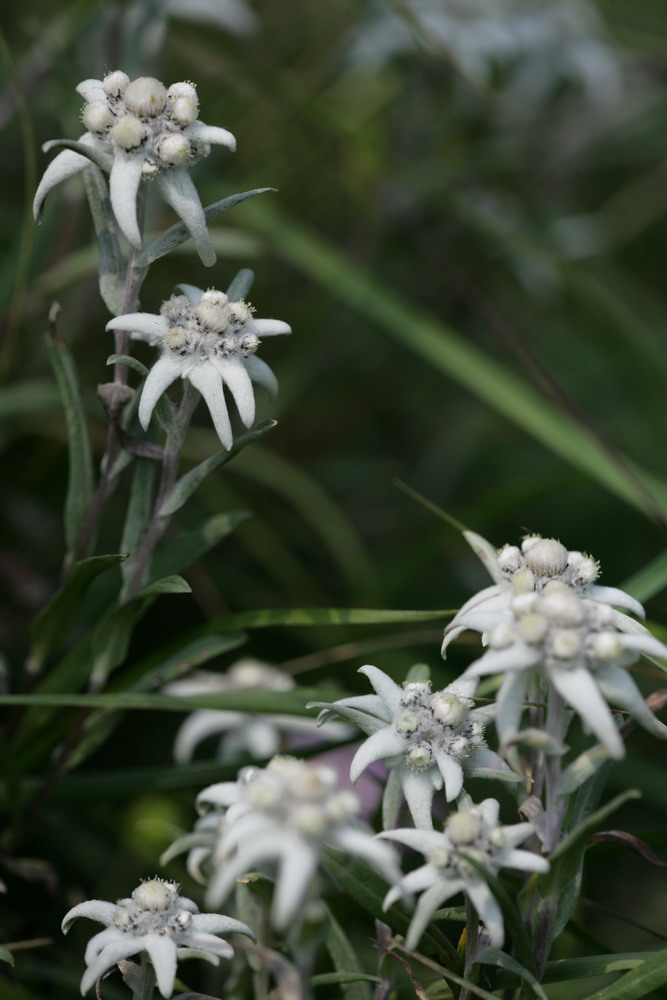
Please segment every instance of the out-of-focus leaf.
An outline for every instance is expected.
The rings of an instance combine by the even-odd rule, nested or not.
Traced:
[[[246,446],[258,440],[276,425],[276,421],[270,420],[265,420],[236,440],[229,451],[224,449],[197,465],[178,480],[160,510],[160,516],[166,517],[171,515],[181,508],[201,483],[209,474],[228,462]]]
[[[312,986],[327,985],[340,985],[343,987],[342,992],[345,997],[361,996],[366,997],[371,995],[367,989],[364,993],[358,992],[353,994],[349,988],[351,984],[356,984],[361,987],[365,987],[365,984],[370,983],[380,984],[382,981],[379,977],[369,974],[365,974],[360,972],[354,973],[336,972],[338,973],[324,973],[312,977],[311,982]]]
[[[151,572],[158,577],[182,571],[213,548],[233,531],[237,525],[251,516],[247,511],[231,511],[212,517],[205,521],[196,529],[184,533],[160,546],[153,557]]]
[[[0,945],[0,961],[14,967],[14,958],[12,953],[6,948]]]
[[[341,985],[343,996],[348,1000],[368,1000],[371,996],[367,981],[380,981],[376,977],[363,975],[356,953],[343,929],[330,911],[328,911],[328,926],[327,935],[324,943],[336,972],[326,975],[335,979],[327,978],[326,982]],[[318,976],[313,979],[313,985]],[[319,979],[320,984],[325,984]]]
[[[120,554],[91,557],[73,564],[69,570],[64,584],[34,621],[30,632],[32,644],[27,664],[30,672],[39,672],[48,653],[64,639],[75,622],[80,609],[80,603],[90,584],[100,573],[123,562],[126,557]]]
[[[84,184],[96,233],[99,259],[99,286],[101,297],[112,315],[117,316],[122,312],[127,264],[121,250],[118,235],[118,227],[111,206],[107,182],[98,167],[92,166],[83,171]]]
[[[535,996],[543,1000],[548,1000],[545,992],[533,973],[516,960],[498,948],[489,947],[483,949],[476,954],[474,961],[478,964],[485,964],[514,973],[529,984]]]
[[[230,301],[233,302],[244,300],[252,287],[255,279],[255,273],[251,269],[243,268],[236,275],[228,287],[226,293]]]
[[[578,756],[567,768],[562,774],[560,787],[563,795],[570,795],[594,775],[604,763],[610,760],[608,752],[602,745],[597,745]]]
[[[165,255],[185,241],[191,238],[191,234],[183,222],[172,226],[145,247],[137,258],[134,266],[138,269],[147,267],[152,263]],[[221,214],[245,200],[254,196],[276,190],[272,188],[259,188],[229,196],[204,208],[204,213],[207,223],[211,222]]]
[[[667,982],[667,949],[662,949],[653,953],[640,964],[614,983],[590,995],[586,1000],[640,1000],[650,995],[655,990]]]
[[[3,386],[0,392],[0,421],[12,419],[17,416],[24,415],[40,414],[42,410],[52,410],[57,406],[60,396],[51,381],[29,380],[15,385]]]
[[[667,867],[667,863],[661,860],[648,845],[632,834],[625,831],[612,830],[608,831],[602,831],[595,834],[590,838],[589,843],[610,843],[619,846],[628,848],[650,864],[659,867]]]
[[[24,705],[45,706],[58,708],[81,707],[108,709],[190,712],[196,709],[224,709],[255,714],[289,714],[301,716],[311,715],[305,706],[306,701],[312,700],[319,694],[329,694],[334,701],[339,693],[300,688],[289,692],[268,692],[258,690],[187,696],[180,696],[126,692],[107,694],[62,694],[38,693],[27,695],[0,695],[0,705]]]
[[[122,567],[123,583],[127,584],[134,570],[136,556],[140,548],[152,512],[157,463],[150,459],[138,458],[135,465],[131,491],[124,524],[121,545],[123,552],[127,553],[128,557]]]
[[[323,863],[329,873],[351,899],[374,917],[386,923],[399,933],[406,935],[411,918],[401,905],[395,904],[385,911],[381,906],[388,889],[384,880],[366,864],[358,859],[346,859],[338,852],[325,848],[321,853]],[[421,939],[422,947],[437,954],[444,955],[455,970],[460,963],[454,947],[441,931],[431,925],[424,933]]]
[[[54,332],[47,335],[46,343],[64,409],[68,436],[69,474],[64,518],[65,524],[65,535],[68,552],[73,549],[86,514],[89,509],[94,490],[94,479],[91,449],[86,420],[80,396],[77,375],[72,357],[64,342]]]
[[[563,982],[597,976],[605,974],[633,969],[641,965],[650,954],[645,952],[624,953],[595,955],[572,959],[564,959],[547,962],[542,977],[543,984],[555,982]],[[497,988],[509,988],[517,982],[518,976],[502,974],[498,977]]]
[[[641,602],[647,601],[662,591],[667,585],[667,550],[665,550],[625,581],[621,588]]]
[[[457,613],[453,610],[420,611],[355,608],[290,608],[286,609],[263,609],[238,613],[203,626],[202,632],[215,633],[229,629],[264,628],[278,625],[293,626],[323,626],[391,624],[446,620]]]

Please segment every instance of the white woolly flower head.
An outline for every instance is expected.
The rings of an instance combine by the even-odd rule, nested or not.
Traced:
[[[176,294],[162,304],[159,314],[135,313],[116,317],[107,324],[107,330],[129,330],[133,339],[141,339],[161,348],[161,356],[148,375],[142,391],[138,415],[143,428],[147,427],[159,397],[178,378],[187,378],[206,400],[215,428],[224,447],[230,449],[234,440],[222,385],[231,393],[244,426],[250,427],[255,420],[255,401],[252,382],[259,384],[274,396],[278,387],[275,376],[267,364],[256,356],[262,338],[291,333],[289,325],[279,320],[254,318],[254,308],[245,301],[230,302],[226,293],[214,289],[202,290],[189,285],[181,285],[182,293]]]
[[[218,935],[234,933],[244,934],[254,939],[253,931],[242,922],[219,914],[200,914],[194,901],[179,895],[178,883],[155,877],[144,881],[134,889],[130,897],[114,903],[98,900],[91,900],[74,906],[65,916],[62,927],[66,934],[75,918],[86,917],[106,925],[106,929],[97,934],[89,941],[85,954],[86,969],[81,984],[81,991],[84,995],[103,975],[121,961],[145,951],[154,967],[158,987],[163,997],[168,998],[172,994],[178,958],[205,957],[216,965],[222,957],[229,959],[233,957],[233,948]]]
[[[410,925],[406,940],[407,948],[415,948],[431,916],[451,897],[461,892],[469,897],[486,929],[493,947],[503,947],[504,930],[501,910],[479,868],[494,872],[507,868],[530,872],[547,872],[550,866],[545,858],[531,852],[516,849],[534,830],[529,822],[506,826],[499,824],[499,803],[493,799],[487,799],[478,805],[473,805],[448,815],[443,831],[412,829],[400,829],[387,831],[379,836],[407,845],[423,854],[427,863],[402,877],[386,896],[384,903],[385,909],[402,896],[417,892],[423,892]]]
[[[369,734],[352,761],[350,775],[354,782],[372,762],[383,759],[387,767],[396,771],[413,820],[417,826],[428,827],[432,825],[431,809],[434,792],[444,787],[447,801],[452,801],[460,794],[466,773],[477,777],[495,777],[505,780],[521,780],[485,745],[484,730],[488,709],[474,709],[473,697],[477,682],[463,677],[435,693],[427,681],[410,681],[400,686],[378,668],[368,665],[360,669],[371,681],[376,694],[343,699],[328,705],[316,704],[322,708],[320,723],[333,715],[348,719]]]
[[[321,847],[330,846],[364,859],[391,880],[398,874],[394,854],[356,823],[361,804],[351,791],[339,788],[335,770],[323,765],[312,765],[288,756],[276,756],[264,769],[252,768],[241,771],[236,782],[210,786],[198,796],[199,807],[226,810],[216,843],[208,860],[211,872],[206,902],[216,907],[226,898],[238,876],[255,868],[265,871],[277,862],[278,871],[272,909],[272,920],[277,929],[284,929],[294,919],[307,896],[318,866]]]
[[[211,243],[202,206],[187,170],[209,153],[211,144],[220,144],[234,151],[236,144],[234,136],[225,129],[206,125],[198,119],[199,104],[195,85],[188,82],[178,82],[167,88],[156,78],[142,77],[131,80],[123,71],[113,71],[101,80],[87,79],[76,88],[86,101],[80,116],[86,131],[79,141],[91,149],[91,157],[109,171],[111,205],[120,229],[131,245],[140,249],[142,240],[137,217],[137,197],[142,181],[154,180],[165,200],[181,218],[192,235],[203,263],[210,266],[216,259]],[[91,162],[86,156],[72,150],[65,150],[56,157],[47,169],[35,195],[34,210],[37,219],[44,198],[55,185],[89,166]]]

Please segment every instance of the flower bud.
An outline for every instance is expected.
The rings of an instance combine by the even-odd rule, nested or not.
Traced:
[[[346,822],[355,817],[359,811],[360,807],[360,802],[355,794],[347,790],[343,790],[336,793],[329,798],[325,804],[325,813],[328,819],[334,823],[341,823]]]
[[[557,539],[539,539],[526,550],[525,555],[526,565],[539,576],[550,577],[556,576],[564,571],[567,567],[568,553],[566,548]]]
[[[406,758],[409,763],[416,768],[423,769],[429,766],[432,760],[432,751],[428,743],[423,742],[418,744],[414,747],[406,754]]]
[[[556,591],[545,595],[540,601],[539,610],[544,615],[553,623],[563,627],[571,627],[581,624],[585,616],[585,607],[582,601],[571,591],[560,592]]]
[[[249,804],[257,809],[264,810],[270,810],[278,804],[283,797],[283,790],[279,782],[274,778],[269,775],[261,775],[256,778],[248,785],[245,793],[245,797]]]
[[[226,293],[213,288],[209,288],[203,293],[201,301],[211,302],[212,303],[219,306],[224,306],[228,304],[228,297]]]
[[[599,575],[600,571],[600,567],[598,562],[590,556],[585,556],[576,570],[576,578],[578,582],[585,586],[595,582]]]
[[[400,701],[401,705],[408,706],[421,703],[423,699],[430,691],[430,682],[410,682],[403,685],[403,690]]]
[[[588,644],[588,651],[591,656],[598,660],[609,662],[618,658],[623,651],[623,647],[616,633],[612,632],[601,632],[590,637]]]
[[[401,709],[395,716],[394,721],[395,728],[400,735],[408,735],[414,733],[419,727],[419,718],[417,714],[409,708]]]
[[[448,751],[453,757],[460,758],[466,756],[470,750],[470,742],[463,736],[457,736],[450,740],[447,746]]]
[[[519,569],[522,563],[521,553],[518,547],[510,545],[505,545],[498,553],[498,563],[501,570],[512,573]]]
[[[539,605],[539,595],[533,591],[527,591],[529,592],[519,593],[512,598],[510,606],[514,614],[518,617],[534,613],[537,609]]]
[[[171,118],[179,125],[184,127],[197,119],[198,115],[198,106],[196,101],[186,97],[181,97],[174,101],[170,114]]]
[[[578,655],[581,649],[581,640],[578,632],[570,629],[556,629],[551,633],[550,650],[551,654],[558,659],[569,660]]]
[[[467,708],[456,695],[441,691],[432,695],[429,704],[429,706],[436,720],[440,722],[443,726],[456,727],[462,722],[467,713]]]
[[[482,830],[482,825],[480,817],[472,811],[452,813],[446,820],[445,828],[452,844],[459,846],[473,843],[479,836]]]
[[[127,910],[119,908],[113,913],[113,925],[121,929],[129,927],[132,922],[131,918]]]
[[[101,100],[91,102],[84,107],[82,115],[82,122],[85,128],[90,132],[99,133],[105,132],[113,126],[115,118],[106,101]]]
[[[134,115],[127,115],[118,121],[111,131],[111,136],[117,145],[126,150],[134,149],[140,146],[147,136],[147,132],[145,127]]]
[[[174,351],[179,352],[186,348],[188,343],[187,333],[181,328],[175,327],[170,329],[164,339],[164,343],[166,347]]]
[[[221,333],[228,325],[228,318],[227,311],[223,308],[209,301],[202,298],[194,310],[195,315],[203,327],[215,333]]]
[[[517,634],[515,629],[510,625],[506,623],[499,623],[493,627],[489,635],[489,646],[494,649],[504,649],[510,647],[517,639]]]
[[[117,97],[123,94],[130,82],[129,77],[123,71],[113,71],[106,75],[103,80],[103,88],[105,93],[110,97]]]
[[[535,587],[535,577],[532,571],[527,568],[521,568],[513,576],[511,581],[513,589],[517,593],[521,593],[533,591]]]
[[[190,156],[191,148],[189,140],[182,133],[170,133],[161,137],[156,146],[156,151],[159,158],[165,163],[171,165],[178,165],[186,161]]]
[[[176,921],[180,928],[184,929],[190,926],[192,922],[192,913],[187,910],[180,910],[176,915]]]
[[[436,867],[441,868],[445,868],[449,863],[450,855],[447,849],[443,846],[431,847],[426,856],[429,862]]]
[[[548,630],[548,622],[542,615],[536,614],[523,616],[518,623],[518,630],[521,637],[527,643],[531,645],[536,645],[542,642],[546,635]]]
[[[161,82],[151,77],[139,77],[128,85],[123,95],[125,104],[129,111],[140,117],[155,117],[160,114],[166,105],[167,97],[167,91]]]
[[[489,832],[489,840],[492,845],[498,848],[503,848],[507,846],[507,838],[504,830],[500,827],[496,827]]]
[[[316,837],[322,836],[327,827],[326,820],[320,807],[316,805],[303,805],[293,810],[291,814],[294,823],[297,828],[308,835]]]
[[[157,879],[153,879],[142,883],[132,892],[132,898],[140,909],[150,911],[167,910],[176,894],[176,884]]]
[[[182,81],[184,82],[176,82],[169,87],[168,93],[168,97],[174,100],[181,98],[188,99],[196,103],[198,103],[197,91],[195,85],[189,82]]]
[[[521,550],[525,555],[537,542],[541,541],[541,535],[532,535],[530,536],[526,536],[522,541],[521,546]]]

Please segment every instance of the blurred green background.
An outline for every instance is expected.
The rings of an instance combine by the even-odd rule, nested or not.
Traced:
[[[66,429],[42,340],[50,303],[61,303],[60,330],[76,356],[95,448],[101,455],[106,423],[94,393],[113,347],[96,281],[96,252],[80,178],[49,195],[41,228],[34,228],[29,203],[47,161],[41,142],[80,135],[78,81],[115,69],[198,83],[202,120],[231,130],[239,141],[236,155],[217,148],[193,173],[204,205],[237,191],[269,185],[279,189],[232,210],[212,226],[219,262],[206,273],[189,243],[155,265],[142,291],[142,309],[154,313],[178,281],[224,288],[241,266],[257,272],[251,299],[259,314],[289,321],[294,336],[265,343],[263,353],[282,385],[276,402],[261,398],[259,415],[277,417],[279,427],[202,487],[178,523],[185,528],[225,508],[245,507],[254,513],[223,546],[186,574],[193,596],[163,599],[144,620],[129,654],[134,663],[188,627],[233,611],[267,607],[456,608],[487,580],[458,533],[395,485],[398,478],[498,545],[535,531],[594,554],[602,562],[602,582],[616,586],[651,565],[635,588],[655,622],[664,622],[667,533],[665,252],[667,248],[667,6],[660,0],[616,0],[612,3],[524,2],[465,0],[255,0],[251,3],[28,3],[2,14],[0,302],[5,327],[0,362],[0,649],[15,680],[25,652],[27,625],[56,587],[62,558],[61,512],[66,486]],[[202,782],[195,775],[181,792],[162,792],[147,779],[91,802],[86,790],[56,797],[19,844],[3,876],[10,891],[0,902],[7,940],[56,935],[57,947],[38,948],[23,960],[20,997],[75,995],[83,930],[67,954],[58,937],[57,920],[78,892],[115,899],[153,869],[175,826],[190,827],[193,792]],[[269,629],[252,633],[248,651],[275,663],[296,661],[307,684],[332,679],[342,690],[363,690],[353,671],[369,658],[399,678],[414,660],[428,660],[437,678],[456,677],[473,654],[460,646],[445,667],[438,656],[438,627]],[[616,847],[593,849],[585,896],[667,935],[665,875]],[[645,800],[617,818],[659,851],[666,848],[664,750],[635,735],[629,760],[613,772],[613,791],[638,783]],[[167,774],[176,719],[134,715],[85,767],[94,776],[140,764]],[[582,904],[580,940],[563,941],[572,954],[593,934],[610,949],[653,948],[661,939]],[[219,447],[202,407],[186,447],[187,462],[201,459]],[[119,490],[109,509],[97,551],[117,551],[127,496]],[[157,198],[149,203],[148,230],[158,233],[175,219]],[[43,877],[22,871],[16,857],[39,859]],[[662,682],[658,668],[642,668],[647,692]],[[93,617],[106,598],[100,586],[86,612]]]

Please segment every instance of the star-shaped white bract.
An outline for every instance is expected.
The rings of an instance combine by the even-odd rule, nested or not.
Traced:
[[[557,540],[534,535],[524,538],[520,548],[509,544],[496,551],[489,542],[472,532],[466,531],[464,536],[483,563],[494,581],[493,585],[480,591],[465,603],[445,630],[442,653],[445,657],[447,646],[464,631],[469,630],[485,633],[495,624],[503,620],[514,597],[524,593],[540,593],[553,582],[564,583],[580,597],[607,605],[625,609],[642,618],[646,616],[641,604],[622,590],[595,584],[600,571],[597,561],[578,551],[569,551]],[[648,634],[647,630],[623,612],[613,610],[613,622],[620,630]]]
[[[499,805],[495,799],[486,799],[480,804],[449,815],[443,832],[420,829],[401,829],[383,832],[380,836],[406,845],[424,854],[427,863],[406,875],[390,891],[383,902],[385,909],[402,896],[421,892],[406,938],[406,947],[414,949],[433,914],[450,898],[461,892],[469,898],[486,929],[492,946],[500,948],[504,941],[504,928],[501,910],[482,874],[472,861],[494,874],[505,867],[528,872],[546,872],[549,868],[549,862],[539,855],[515,848],[534,832],[530,822],[501,827],[498,823]]]
[[[500,673],[505,675],[497,695],[495,721],[500,741],[505,744],[516,735],[529,685],[537,675],[553,686],[565,702],[580,716],[585,727],[594,733],[612,757],[619,758],[625,754],[622,740],[606,701],[626,710],[647,730],[663,738],[667,738],[667,728],[653,715],[626,669],[644,653],[667,659],[667,647],[645,630],[635,633],[621,631],[616,627],[614,611],[606,605],[581,598],[569,585],[553,579],[541,592],[531,591],[515,595],[502,621],[492,626],[487,633],[488,651],[466,670],[464,676],[475,678]]]
[[[253,319],[253,307],[244,301],[230,302],[226,294],[214,289],[203,291],[190,285],[178,285],[183,294],[173,296],[162,305],[159,314],[133,313],[114,318],[107,325],[107,330],[128,330],[133,339],[143,340],[161,349],[161,356],[150,371],[143,386],[138,413],[140,422],[146,430],[158,398],[178,378],[187,378],[205,399],[217,433],[224,447],[232,448],[233,436],[223,386],[231,393],[244,426],[250,427],[255,420],[255,401],[252,382],[262,385],[272,396],[277,392],[278,383],[269,366],[255,355],[261,338],[292,333],[289,325],[277,319]]]
[[[493,712],[488,708],[472,708],[477,681],[471,678],[461,678],[440,691],[432,692],[430,682],[406,682],[402,687],[375,666],[366,665],[358,671],[368,677],[376,693],[343,699],[328,705],[314,704],[324,709],[318,720],[324,723],[333,713],[351,721],[370,736],[357,751],[351,765],[350,776],[353,783],[373,761],[384,759],[386,766],[396,771],[415,826],[432,828],[432,802],[435,791],[444,788],[447,802],[454,800],[461,792],[465,775],[472,777],[491,777],[514,781],[525,780],[509,769],[499,757],[484,744],[484,724]]]
[[[78,140],[96,153],[96,161],[109,172],[110,200],[119,228],[132,246],[139,249],[142,241],[137,216],[137,198],[141,182],[153,180],[165,201],[170,205],[191,233],[202,262],[209,267],[216,261],[200,199],[189,174],[189,168],[209,154],[211,144],[220,144],[234,151],[236,144],[234,136],[225,129],[207,125],[198,120],[198,100],[195,86],[188,82],[177,82],[168,88],[152,77],[140,77],[131,82],[125,73],[116,70],[101,80],[88,79],[78,85],[77,90],[87,101],[82,113],[82,121],[87,131]],[[34,199],[34,214],[37,219],[45,197],[54,186],[90,166],[91,159],[73,150],[64,150],[55,157],[42,177]]]
[[[293,734],[314,732],[315,720],[286,715],[252,714],[246,712],[211,709],[196,710],[185,719],[178,731],[174,747],[174,757],[179,764],[191,760],[196,746],[202,741],[217,734],[222,734],[217,753],[219,759],[227,761],[250,755],[252,759],[270,758],[283,749],[285,737]],[[290,691],[296,686],[293,678],[268,664],[247,656],[236,662],[223,674],[200,671],[185,679],[173,682],[164,688],[165,692],[180,696],[202,695],[254,690],[273,691]],[[350,732],[349,727],[340,725],[338,733],[331,738],[344,738]]]
[[[66,915],[61,926],[65,934],[77,917],[86,917],[106,925],[106,929],[97,934],[89,941],[85,954],[86,970],[81,982],[81,993],[85,994],[103,975],[119,962],[146,951],[154,968],[159,991],[166,999],[172,994],[178,958],[202,957],[217,965],[221,958],[233,958],[233,948],[218,935],[240,933],[255,939],[253,931],[242,922],[220,914],[200,913],[194,902],[179,895],[177,883],[155,878],[139,884],[130,897],[114,903],[100,900],[92,900],[75,905]]]
[[[393,851],[355,823],[361,805],[352,791],[338,789],[336,773],[330,767],[313,765],[290,757],[275,757],[265,769],[245,768],[237,782],[212,785],[198,796],[199,805],[226,810],[218,839],[210,859],[211,875],[206,897],[208,906],[218,907],[230,892],[239,875],[258,869],[265,872],[278,865],[271,914],[272,924],[283,931],[297,918],[319,864],[320,851],[324,847],[332,847],[362,859],[381,872],[389,882],[401,877]]]

